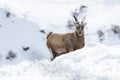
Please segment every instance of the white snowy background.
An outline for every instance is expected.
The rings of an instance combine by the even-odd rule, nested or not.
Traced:
[[[120,1],[118,0],[62,0],[0,0],[0,80],[120,80],[120,37]],[[85,28],[85,47],[79,50],[74,51],[64,55],[57,57],[54,61],[50,61],[50,54],[47,48],[46,43],[46,35],[50,32],[58,32],[63,33],[70,32],[74,31],[74,27],[72,25],[73,20],[72,15],[73,13],[77,15],[80,22],[85,15],[86,17],[85,22],[87,22],[87,26]]]

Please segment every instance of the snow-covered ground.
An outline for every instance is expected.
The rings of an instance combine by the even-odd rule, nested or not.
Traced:
[[[90,0],[34,0],[0,0],[0,80],[120,80],[119,74],[120,72],[120,22],[119,24],[120,18],[120,1],[118,0],[96,0],[98,1]],[[87,22],[87,25],[85,29],[85,42],[86,44],[84,48],[56,58],[54,61],[50,62],[50,54],[45,44],[46,40],[46,35],[50,32],[67,32],[74,31],[74,27],[69,26],[69,21],[73,21],[71,14],[73,13],[77,13],[80,22],[85,15],[86,17],[85,22]],[[81,10],[81,6],[87,6]]]
[[[0,67],[0,79],[3,80],[119,80],[120,78],[119,74],[120,72],[120,50],[120,46],[113,47],[109,47],[102,45],[101,45],[94,43],[89,43],[88,46],[80,50],[72,52],[66,55],[63,55],[57,58],[53,61],[51,62],[47,60],[35,61],[23,61],[22,63],[15,65],[5,65]],[[95,45],[91,47],[90,45],[94,45],[93,44]]]

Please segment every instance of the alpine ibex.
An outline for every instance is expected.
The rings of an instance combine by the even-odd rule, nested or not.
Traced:
[[[62,34],[58,33],[52,33],[52,32],[47,35],[47,42],[46,43],[48,48],[52,54],[52,56],[51,60],[55,59],[57,56],[68,53],[69,52],[79,49],[84,47],[85,43],[84,36],[84,25],[85,27],[86,23],[83,23],[83,19],[80,24],[78,20],[75,16],[73,16],[75,20],[75,24],[74,22],[75,27],[75,31],[71,33]]]

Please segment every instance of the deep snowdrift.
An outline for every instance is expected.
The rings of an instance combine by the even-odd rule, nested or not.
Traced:
[[[29,62],[31,61],[25,61],[21,63],[16,65],[12,65],[4,66],[0,67],[0,79],[3,80],[119,80],[120,78],[119,74],[120,72],[120,50],[120,46],[112,47],[108,47],[94,43],[88,43],[90,44],[86,44],[90,47],[86,47],[80,50],[75,51],[65,55],[63,55],[57,58],[52,62],[51,62],[47,60],[35,61]]]

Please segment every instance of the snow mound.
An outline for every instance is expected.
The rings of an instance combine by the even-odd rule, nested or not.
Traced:
[[[11,65],[9,65],[0,67],[0,79],[3,80],[40,80],[40,79],[43,80],[119,80],[120,78],[119,74],[120,72],[120,50],[120,46],[108,47],[107,47],[103,45],[98,44],[92,43],[92,45],[94,44],[94,47],[87,47],[87,46],[80,50],[75,51],[61,56],[56,58],[55,60],[51,62],[47,60],[35,61],[29,62],[31,61],[25,61],[21,63],[16,65],[17,66]],[[89,45],[91,44],[90,42]]]
[[[44,40],[45,35],[46,34],[42,33],[38,25],[34,23],[29,21],[29,20],[24,19],[17,16],[11,11],[8,9],[6,9],[0,8],[0,64],[17,63],[18,63],[26,59],[31,60],[37,59],[38,60],[45,58],[49,59],[49,52],[45,51],[47,48],[45,44],[45,38]]]

